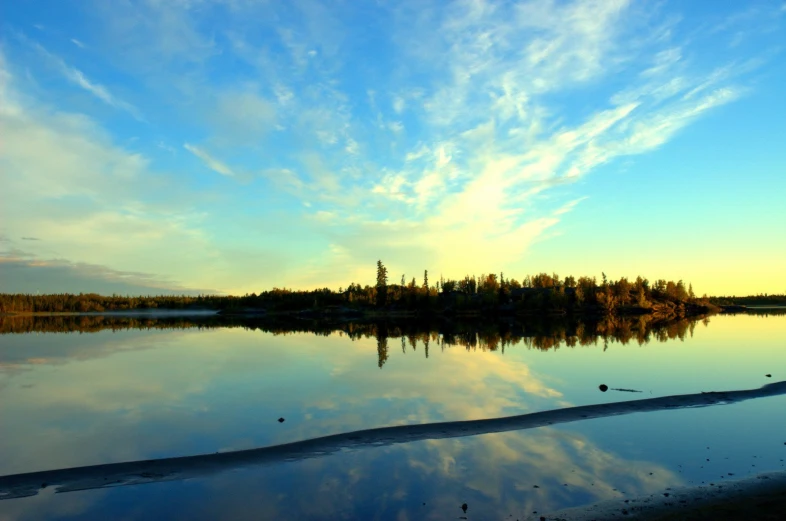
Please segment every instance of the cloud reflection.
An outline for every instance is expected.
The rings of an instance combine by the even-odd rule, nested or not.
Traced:
[[[406,354],[400,352],[400,337],[389,340],[390,357],[381,371],[376,362],[377,339],[361,337],[350,343],[345,336],[271,335],[237,328],[212,331],[125,331],[87,335],[4,335],[1,359],[12,353],[28,370],[10,377],[13,384],[3,389],[2,415],[15,418],[14,425],[2,425],[0,475],[42,469],[250,448],[377,426],[486,418],[555,408],[577,400],[562,372],[544,366],[542,360],[558,359],[565,366],[584,366],[587,354],[601,355],[600,349],[549,351],[507,348],[505,355],[484,340],[470,354],[461,346],[443,347],[429,334],[430,357],[426,358],[423,338],[405,339]],[[470,438],[422,441],[334,455],[328,458],[247,470],[181,482],[60,496],[44,495],[30,500],[1,502],[0,515],[14,519],[64,516],[73,496],[86,499],[77,516],[113,518],[130,501],[143,506],[132,517],[166,509],[173,502],[183,506],[183,517],[292,518],[440,519],[461,513],[457,506],[467,500],[472,515],[504,517],[587,503],[594,500],[655,491],[680,480],[657,453],[628,456],[575,425],[514,433],[487,434]],[[634,347],[602,353],[604,364],[620,363],[633,353],[652,352]],[[668,353],[667,345],[657,345],[657,352]],[[281,415],[288,420],[281,425],[274,421]],[[664,353],[664,365],[674,365]],[[42,358],[46,364],[27,363]]]

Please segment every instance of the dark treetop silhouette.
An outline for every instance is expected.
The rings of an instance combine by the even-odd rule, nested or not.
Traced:
[[[609,281],[604,273],[600,283],[593,277],[560,277],[556,274],[542,273],[524,277],[522,281],[499,274],[467,275],[461,280],[441,278],[431,285],[426,269],[421,286],[414,277],[407,285],[403,274],[400,284],[389,284],[387,267],[378,260],[375,286],[353,283],[336,291],[327,288],[298,291],[280,288],[239,296],[103,296],[95,294],[54,294],[50,295],[0,294],[0,313],[49,312],[96,312],[167,309],[194,310],[215,310],[227,313],[280,313],[307,312],[319,314],[377,314],[509,315],[521,314],[540,315],[559,314],[600,315],[651,314],[667,316],[689,316],[718,311],[708,298],[695,296],[691,285],[678,281],[656,280],[653,284],[641,276],[632,282],[624,277],[616,281]]]

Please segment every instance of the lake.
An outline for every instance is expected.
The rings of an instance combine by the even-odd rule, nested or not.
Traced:
[[[365,324],[317,325],[308,321],[271,326],[237,320],[225,323],[214,317],[199,321],[88,317],[3,318],[0,340],[0,476],[102,464],[231,452],[380,427],[487,419],[583,406],[715,391],[747,390],[786,380],[786,314],[760,312],[756,314],[716,315],[702,321],[684,320],[655,327],[635,321],[590,324],[551,322],[394,325]],[[682,486],[717,483],[784,468],[786,448],[786,394],[735,403],[633,413],[495,433],[407,441],[405,436],[363,447],[311,450],[310,457],[276,456],[259,465],[228,457],[176,479],[126,486],[105,486],[56,494],[52,485],[33,495],[0,501],[1,520],[54,519],[517,519],[614,498],[631,498]]]

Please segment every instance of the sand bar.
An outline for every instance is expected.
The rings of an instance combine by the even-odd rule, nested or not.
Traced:
[[[383,446],[421,440],[450,438],[528,429],[558,424],[627,414],[720,405],[786,394],[786,380],[766,385],[757,389],[680,395],[566,408],[500,418],[384,427],[337,434],[261,448],[211,454],[105,464],[0,476],[0,500],[36,495],[42,489],[53,486],[58,493],[80,490],[177,480],[205,476],[245,466],[275,464],[326,456],[341,451]]]

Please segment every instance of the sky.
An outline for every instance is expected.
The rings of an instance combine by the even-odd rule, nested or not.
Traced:
[[[533,273],[684,280],[700,295],[786,293],[786,96],[786,4],[781,0],[753,1],[378,1],[130,0],[77,2],[22,0],[2,6],[0,45],[0,292],[90,292],[128,294],[202,293],[243,294],[279,287],[298,289],[374,284],[377,259],[387,265],[392,283],[429,273],[430,280],[494,272],[520,280]]]

